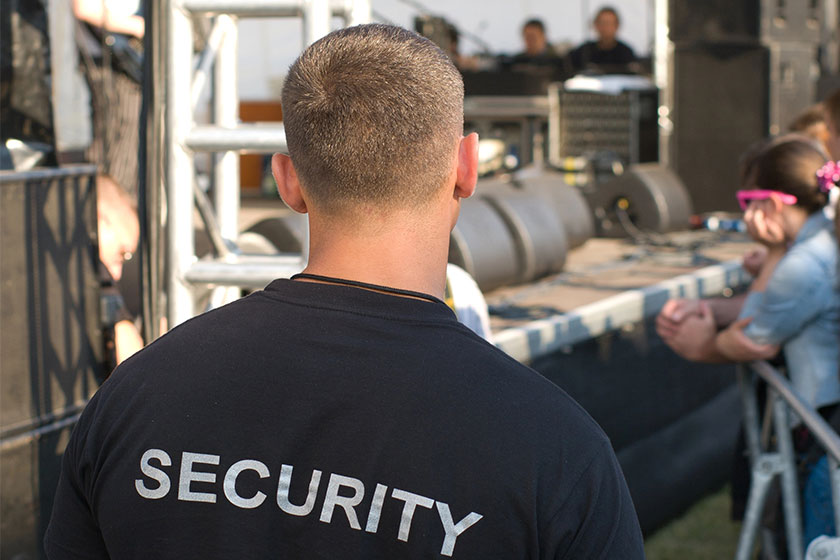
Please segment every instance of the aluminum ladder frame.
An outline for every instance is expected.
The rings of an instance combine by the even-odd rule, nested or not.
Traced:
[[[332,17],[343,18],[345,26],[365,23],[371,20],[371,0],[164,0],[162,7],[166,30],[164,53],[166,82],[163,92],[165,133],[162,175],[165,188],[165,280],[168,326],[172,328],[195,315],[195,288],[203,285],[260,288],[275,278],[289,276],[305,267],[308,239],[300,255],[252,256],[239,254],[235,244],[238,232],[239,194],[239,153],[270,153],[286,151],[285,133],[282,125],[242,124],[238,122],[237,62],[237,20],[243,17],[300,17],[303,21],[303,48],[330,32]],[[197,188],[194,155],[201,152],[218,152],[213,168],[214,198],[212,206],[202,198],[204,192]],[[214,259],[200,261],[196,258],[193,217],[198,208],[218,254]],[[198,64],[194,64],[192,15],[215,15],[214,25]],[[213,89],[213,125],[199,126],[195,124],[194,110],[202,89],[208,83]],[[218,303],[237,298],[227,293]]]

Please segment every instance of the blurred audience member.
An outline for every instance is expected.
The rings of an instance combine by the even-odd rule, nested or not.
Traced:
[[[447,51],[457,68],[462,71],[471,71],[478,70],[480,65],[478,58],[474,56],[463,55],[460,51],[460,34],[458,30],[454,25],[450,25],[449,30],[449,34],[450,42]]]
[[[93,139],[86,155],[88,160],[98,165],[100,172],[112,176],[131,196],[136,196],[138,187],[138,167],[139,119],[141,106],[142,62],[142,40],[145,30],[141,0],[73,0],[74,14],[79,22],[78,42],[85,77],[90,91]]]
[[[837,181],[825,178],[825,170],[830,168],[822,149],[809,138],[798,135],[790,135],[772,141],[744,165],[743,190],[737,192],[750,236],[767,249],[754,264],[758,273],[745,299],[673,300],[667,302],[657,319],[657,332],[676,353],[689,360],[707,362],[742,362],[772,358],[781,348],[794,391],[808,404],[830,420],[837,415],[837,404],[840,399],[840,379],[837,374],[840,363],[840,348],[836,342],[840,333],[840,295],[837,291],[837,242],[830,219],[822,212]],[[833,530],[830,491],[825,461],[802,465],[806,478],[803,500],[805,544],[821,534],[830,534]]]
[[[608,73],[613,72],[620,72],[635,71],[634,64],[637,58],[631,47],[617,38],[617,34],[620,26],[620,20],[617,10],[606,5],[598,11],[593,21],[593,26],[597,36],[597,40],[585,42],[570,53],[571,64],[576,72],[594,70]]]
[[[487,303],[482,292],[473,278],[468,272],[454,264],[448,263],[446,270],[446,285],[444,301],[455,313],[458,320],[487,341],[492,342],[492,336]]]
[[[799,133],[814,139],[827,148],[829,136],[825,111],[823,104],[819,103],[811,106],[797,116],[789,126],[789,131],[795,133]]]
[[[522,28],[522,36],[524,47],[524,51],[514,56],[512,62],[516,64],[551,65],[558,63],[558,54],[547,40],[545,24],[539,19],[531,19],[526,21]]]
[[[122,276],[124,262],[131,259],[139,241],[139,222],[135,203],[125,190],[107,175],[100,175],[97,179],[97,207],[99,258],[103,269],[100,273],[102,288],[103,327],[105,331],[106,358],[113,368],[143,347],[142,337],[134,322],[116,285]]]

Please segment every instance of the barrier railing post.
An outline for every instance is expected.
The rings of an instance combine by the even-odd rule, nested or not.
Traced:
[[[802,560],[803,556],[802,538],[802,524],[799,498],[800,494],[797,479],[797,471],[791,433],[791,424],[789,420],[788,408],[784,400],[779,397],[773,389],[768,397],[772,399],[775,429],[781,462],[781,479],[782,501],[788,548],[788,559],[793,560]]]
[[[840,437],[828,423],[794,391],[788,380],[766,362],[754,362],[748,365],[740,365],[738,369],[739,382],[744,406],[744,428],[752,464],[751,487],[741,533],[735,556],[736,560],[749,560],[760,529],[761,515],[772,480],[778,474],[780,478],[788,556],[792,560],[802,560],[804,552],[803,533],[796,457],[791,434],[791,412],[807,427],[817,444],[825,450],[828,459],[835,528],[840,520]],[[759,377],[768,384],[768,397],[778,451],[773,453],[762,450],[759,433],[760,418],[755,395],[755,380]]]

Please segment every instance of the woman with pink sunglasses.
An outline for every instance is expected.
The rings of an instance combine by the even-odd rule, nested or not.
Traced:
[[[687,360],[718,363],[769,359],[782,351],[793,387],[804,400],[828,418],[834,413],[840,398],[840,345],[840,295],[838,291],[838,248],[833,225],[824,212],[830,190],[840,182],[840,163],[828,162],[822,148],[806,137],[792,135],[775,139],[747,159],[742,171],[743,188],[735,194],[743,210],[748,232],[764,249],[760,258],[751,257],[755,278],[745,297],[705,300],[670,300],[657,317],[657,331],[669,347]],[[833,530],[830,495],[810,496],[806,485],[804,531],[806,544],[820,534],[830,534]]]

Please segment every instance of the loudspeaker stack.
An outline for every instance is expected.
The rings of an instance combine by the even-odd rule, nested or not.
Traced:
[[[674,125],[670,155],[672,164],[688,188],[696,211],[738,210],[733,194],[737,187],[738,158],[752,143],[770,134],[782,133],[799,113],[816,101],[816,66],[820,40],[821,18],[825,11],[824,0],[813,0],[806,2],[781,2],[773,0],[671,0],[669,4],[669,37],[674,45],[672,65],[673,111],[671,115]]]

